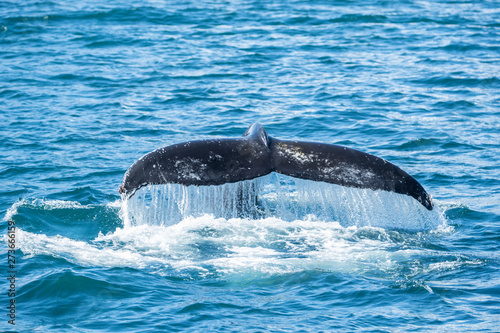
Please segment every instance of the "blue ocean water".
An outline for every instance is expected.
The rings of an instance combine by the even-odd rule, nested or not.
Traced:
[[[500,323],[500,35],[500,8],[497,1],[184,1],[63,1],[28,0],[0,2],[0,209],[2,239],[1,330],[24,332],[127,332],[222,331],[275,332],[362,331],[385,332],[414,331],[497,331]],[[357,191],[314,182],[294,182],[274,175],[250,182],[263,187],[270,202],[278,202],[270,214],[250,219],[215,210],[213,203],[235,195],[232,185],[201,189],[166,186],[145,188],[136,201],[122,202],[117,190],[128,167],[143,154],[166,145],[189,140],[240,136],[252,122],[260,122],[272,137],[340,144],[383,157],[413,175],[433,197],[436,209],[428,214],[413,199],[379,191]],[[8,296],[8,221],[16,225],[15,297]],[[9,303],[15,298],[15,325],[9,324]],[[173,206],[163,205],[147,196],[168,196]]]

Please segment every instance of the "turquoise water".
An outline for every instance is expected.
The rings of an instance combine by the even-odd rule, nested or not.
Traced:
[[[243,331],[253,332],[386,331],[498,331],[500,320],[500,157],[500,12],[497,1],[223,1],[30,1],[0,2],[0,109],[1,133],[0,178],[0,215],[4,244],[8,245],[8,221],[16,223],[15,297],[8,296],[8,247],[2,246],[1,331],[82,332]],[[272,137],[341,144],[386,158],[415,177],[434,198],[436,209],[429,214],[412,200],[385,192],[359,191],[323,184],[269,176],[243,186],[259,186],[272,209],[262,217],[242,217],[215,209],[213,204],[235,196],[233,186],[197,189],[170,186],[143,188],[135,201],[123,203],[117,191],[126,170],[140,156],[159,147],[188,140],[240,136],[252,122],[260,122]],[[8,323],[9,301],[15,299],[15,326]],[[170,207],[151,197],[156,194],[169,198]]]

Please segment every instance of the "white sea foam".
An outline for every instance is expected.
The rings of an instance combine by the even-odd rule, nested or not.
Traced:
[[[18,212],[18,208],[26,204],[28,202],[24,199],[21,199],[13,204],[6,212],[6,213],[3,219],[4,222],[11,220],[13,216],[15,216]]]
[[[418,249],[399,248],[387,230],[378,228],[350,226],[346,228],[335,222],[325,222],[309,220],[287,221],[273,217],[258,219],[240,218],[228,219],[206,215],[196,218],[187,218],[174,225],[168,226],[151,226],[143,225],[120,228],[106,235],[101,234],[91,241],[76,240],[60,236],[51,236],[18,230],[18,246],[26,256],[45,255],[61,258],[77,265],[96,267],[126,267],[150,270],[163,275],[224,274],[251,277],[256,275],[282,274],[312,270],[322,270],[326,271],[383,276],[391,276],[398,273],[400,265],[405,264],[413,257],[423,255],[426,250]]]

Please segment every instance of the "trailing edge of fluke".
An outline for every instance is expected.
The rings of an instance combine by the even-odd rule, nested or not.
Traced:
[[[344,186],[364,189],[381,190],[408,195],[414,198],[430,211],[434,208],[431,197],[413,177],[395,165],[381,158],[360,151],[337,145],[310,142],[279,140],[268,136],[260,124],[255,123],[248,128],[241,138],[218,139],[191,141],[160,148],[143,156],[128,169],[118,191],[128,199],[140,188],[147,185],[174,183],[186,185],[218,185],[252,179],[274,172],[298,178],[325,182]]]

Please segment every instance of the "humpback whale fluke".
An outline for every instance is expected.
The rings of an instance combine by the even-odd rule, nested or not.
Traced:
[[[140,188],[147,185],[174,183],[186,185],[217,185],[251,179],[275,172],[298,178],[319,181],[357,188],[388,191],[411,196],[429,210],[434,209],[431,197],[413,177],[395,165],[381,158],[350,148],[330,144],[276,139],[269,136],[260,124],[255,123],[248,128],[241,138],[190,141],[161,148],[144,155],[128,169],[119,190],[120,194],[130,197]]]

